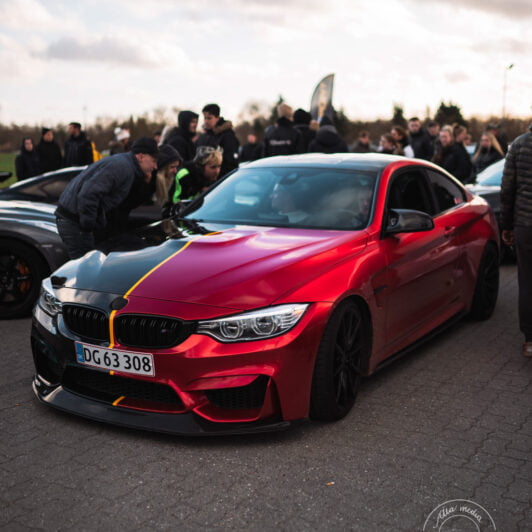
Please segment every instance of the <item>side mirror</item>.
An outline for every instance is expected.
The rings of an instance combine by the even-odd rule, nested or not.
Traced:
[[[432,217],[424,212],[406,209],[393,209],[388,212],[387,221],[385,232],[385,236],[392,234],[417,232],[426,231],[431,231],[434,227],[434,223]]]
[[[12,176],[12,173],[8,171],[1,171],[0,174],[0,182],[4,182],[5,181]]]

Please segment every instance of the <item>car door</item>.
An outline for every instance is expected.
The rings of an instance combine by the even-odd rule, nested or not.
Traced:
[[[431,185],[427,175],[422,168],[409,167],[395,172],[391,177],[388,190],[386,212],[395,208],[421,211],[434,216],[434,228],[429,231],[396,234],[382,237],[381,248],[386,258],[386,330],[387,344],[411,342],[415,337],[420,336],[444,319],[455,298],[455,271],[459,256],[459,250],[452,235],[453,226],[446,218],[439,215]]]

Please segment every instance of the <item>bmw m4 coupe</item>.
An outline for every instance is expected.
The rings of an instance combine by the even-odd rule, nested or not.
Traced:
[[[309,154],[261,159],[238,169],[187,204],[176,207],[173,216],[138,233],[127,250],[110,252],[92,251],[80,259],[66,263],[45,280],[34,312],[31,339],[36,372],[32,386],[38,399],[51,407],[111,424],[177,434],[220,434],[281,429],[308,419],[332,421],[343,417],[352,409],[361,380],[463,315],[486,320],[495,308],[498,290],[499,238],[493,214],[485,200],[471,194],[454,177],[429,162],[385,155]]]

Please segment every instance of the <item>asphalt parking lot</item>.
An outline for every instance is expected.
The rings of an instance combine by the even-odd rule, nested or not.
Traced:
[[[498,531],[532,531],[532,362],[520,355],[522,339],[517,327],[515,265],[502,266],[500,299],[494,316],[486,322],[464,321],[364,382],[357,404],[347,418],[335,424],[309,423],[288,432],[236,437],[186,439],[117,428],[52,411],[36,402],[30,384],[33,369],[29,340],[30,319],[0,322],[2,363],[0,398],[0,528],[4,531],[41,530],[277,530],[307,530],[406,531],[423,530],[431,512],[447,501],[465,499],[487,511]],[[485,514],[477,513],[476,524],[465,518],[453,520],[453,530],[491,530]]]

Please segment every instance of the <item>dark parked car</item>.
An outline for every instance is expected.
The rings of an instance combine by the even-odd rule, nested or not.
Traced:
[[[33,201],[47,203],[56,204],[62,192],[71,179],[80,173],[87,166],[80,166],[61,169],[23,180],[15,183],[10,186],[0,190],[0,200],[12,200]]]
[[[500,217],[500,196],[502,177],[505,160],[503,159],[492,164],[479,173],[474,184],[466,185],[471,192],[484,198],[490,205],[498,221]],[[501,239],[501,259],[515,259],[515,252],[513,248],[505,245]]]
[[[39,294],[41,280],[69,259],[62,241],[57,232],[54,213],[56,206],[42,203],[13,201],[0,201],[0,318],[20,317],[29,314]]]
[[[249,164],[221,180],[189,204],[176,218],[151,225],[153,243],[159,225],[162,243],[146,247],[146,236],[139,239],[140,249],[113,253],[90,252],[80,259],[68,262],[43,281],[39,302],[35,307],[31,341],[36,371],[32,388],[41,402],[58,409],[113,424],[180,434],[252,432],[283,428],[308,418],[333,421],[346,415],[353,405],[363,376],[370,375],[418,343],[465,314],[486,320],[494,310],[498,294],[499,238],[494,216],[487,202],[467,191],[454,177],[432,163],[397,156],[341,154],[308,154],[263,159]]]

